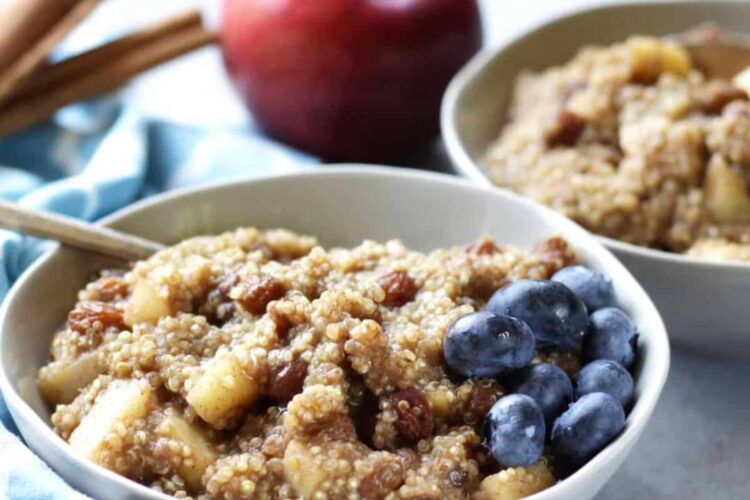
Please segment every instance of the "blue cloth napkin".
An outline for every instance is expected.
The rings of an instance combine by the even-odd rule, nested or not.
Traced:
[[[174,188],[221,180],[255,177],[313,166],[318,160],[271,141],[252,130],[202,129],[144,119],[134,107],[121,107],[113,100],[104,100],[67,108],[58,113],[55,121],[0,140],[0,198],[12,199],[27,207],[49,210],[85,220],[94,220],[142,198]],[[23,444],[0,395],[0,497],[16,500],[81,498]],[[0,230],[0,302],[22,271],[51,246],[49,242]]]

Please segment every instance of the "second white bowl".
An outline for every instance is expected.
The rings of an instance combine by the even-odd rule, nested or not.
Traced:
[[[655,2],[617,3],[577,12],[548,22],[528,32],[514,41],[497,49],[479,54],[454,78],[444,97],[441,116],[443,137],[456,172],[483,185],[491,185],[480,166],[487,148],[498,136],[504,121],[514,79],[523,69],[539,69],[567,62],[583,46],[595,44],[612,44],[634,34],[662,35],[679,32],[708,21],[715,22],[729,30],[742,33],[746,31],[750,5],[737,1]],[[672,339],[699,350],[734,357],[750,358],[750,309],[747,305],[750,294],[750,264],[711,262],[642,247],[603,237],[598,237],[631,271],[650,294],[663,316]]]

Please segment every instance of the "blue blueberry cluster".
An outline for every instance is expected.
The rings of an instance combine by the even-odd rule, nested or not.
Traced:
[[[628,316],[619,309],[612,282],[600,273],[579,265],[562,269],[549,280],[517,280],[496,291],[487,303],[486,309],[460,318],[449,327],[444,340],[444,356],[447,364],[456,373],[469,378],[497,378],[511,393],[499,399],[491,408],[484,421],[484,431],[487,447],[502,466],[526,466],[538,461],[547,444],[562,467],[571,470],[580,467],[611,442],[624,429],[626,412],[634,400],[634,383],[629,371],[636,361],[638,330]],[[584,365],[573,381],[559,366],[548,363],[532,363],[536,351],[580,352]]]

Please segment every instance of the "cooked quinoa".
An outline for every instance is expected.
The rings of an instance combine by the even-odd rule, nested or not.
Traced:
[[[50,363],[39,371],[39,386],[47,401],[55,407],[51,425],[82,455],[124,476],[171,495],[207,498],[473,498],[517,499],[555,484],[553,460],[546,456],[530,467],[502,468],[482,444],[481,426],[488,409],[506,390],[495,380],[462,380],[449,373],[441,356],[444,332],[455,319],[482,307],[492,291],[518,277],[548,279],[555,271],[578,260],[576,252],[561,238],[549,238],[530,251],[496,244],[487,237],[471,245],[422,253],[406,249],[399,241],[366,241],[352,249],[319,247],[315,239],[281,230],[260,231],[249,227],[217,236],[191,238],[123,271],[106,271],[82,290],[64,328],[53,337]],[[578,353],[550,353],[537,356],[574,374],[580,366]]]
[[[677,43],[655,38],[635,37],[609,47],[585,47],[567,64],[538,73],[524,72],[516,80],[508,121],[497,141],[490,147],[483,164],[491,181],[533,198],[569,216],[596,233],[632,243],[710,259],[750,261],[750,105],[747,94],[750,72],[741,74],[733,81],[709,78],[693,65],[687,51]]]

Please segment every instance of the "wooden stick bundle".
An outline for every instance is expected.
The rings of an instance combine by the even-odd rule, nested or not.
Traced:
[[[3,72],[19,59],[30,47],[41,39],[72,7],[77,0],[39,0],[35,1],[19,0],[10,0],[0,6],[0,19],[4,28],[0,31],[0,72]]]
[[[14,26],[18,32],[14,34],[22,39],[10,41],[13,52],[7,55],[13,60],[7,61],[9,65],[0,77],[0,102],[17,85],[33,71],[41,65],[55,46],[97,6],[100,0],[82,0],[72,3],[67,10],[60,10],[52,7],[51,18],[56,20],[48,29],[33,40],[30,46],[22,51],[25,35],[24,31],[27,22],[33,25],[37,18],[28,16],[43,16],[47,13],[37,11],[39,6],[48,4],[50,0],[14,0],[10,7],[18,10],[16,14],[20,16],[23,21]],[[59,4],[71,4],[68,0]],[[36,34],[36,30],[31,30],[32,35]],[[12,57],[17,51],[21,53]]]
[[[174,17],[107,44],[58,63],[37,68],[35,72],[18,79],[19,72],[0,70],[0,136],[11,133],[49,117],[58,109],[68,104],[114,90],[138,74],[157,65],[215,41],[215,36],[203,26],[200,12],[194,10]],[[71,18],[100,0],[73,0],[74,5],[58,19],[64,26]],[[17,61],[32,59],[28,52],[41,53],[40,44],[36,41],[23,56],[15,56]],[[51,32],[63,30],[61,26],[53,26],[43,38],[51,36]],[[49,0],[21,0],[28,3],[42,4]],[[0,45],[0,61],[5,57],[2,49],[7,48]],[[15,81],[4,90],[2,82]],[[19,51],[12,47],[7,53]],[[68,0],[53,0],[60,3]]]

